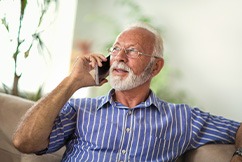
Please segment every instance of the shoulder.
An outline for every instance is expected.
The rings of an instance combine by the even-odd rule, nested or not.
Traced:
[[[151,97],[149,97],[152,103],[161,111],[186,111],[191,112],[192,107],[187,104],[181,103],[173,103],[163,100],[155,95],[155,93],[151,91],[150,96]]]
[[[107,96],[98,96],[100,97],[88,98],[74,98],[68,99],[70,100],[66,103],[67,107],[71,107],[77,111],[77,110],[84,109],[96,109],[106,101]]]
[[[182,103],[172,103],[164,101],[162,101],[161,100],[160,105],[159,107],[161,111],[164,110],[162,111],[177,112],[185,112],[191,114],[193,109],[194,108],[190,106],[190,105]]]

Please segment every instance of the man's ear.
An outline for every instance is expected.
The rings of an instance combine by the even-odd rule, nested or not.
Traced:
[[[154,77],[155,76],[160,72],[164,65],[164,59],[162,58],[158,58],[157,60],[156,58],[155,64],[153,66],[152,76]]]

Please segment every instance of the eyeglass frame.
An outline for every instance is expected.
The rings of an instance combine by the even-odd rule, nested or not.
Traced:
[[[117,56],[123,49],[125,53],[125,55],[129,58],[135,58],[133,59],[140,57],[140,55],[146,56],[153,57],[157,59],[162,59],[162,57],[157,56],[143,53],[138,51],[137,49],[133,48],[127,48],[127,49],[123,47],[111,46],[113,47],[108,48],[107,52],[108,51],[110,55],[115,56]],[[137,54],[137,57],[129,57],[131,56],[127,54],[130,52],[137,52],[138,56]],[[115,47],[120,49],[118,51],[117,49],[117,54],[113,54],[112,50],[113,51]],[[133,50],[135,51],[132,51]]]

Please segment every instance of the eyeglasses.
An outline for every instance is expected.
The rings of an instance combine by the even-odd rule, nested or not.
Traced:
[[[143,53],[138,51],[137,49],[133,48],[128,48],[126,49],[121,47],[115,46],[110,48],[109,47],[108,51],[112,56],[116,56],[118,55],[120,51],[124,50],[125,53],[127,57],[132,58],[137,58],[141,55],[146,56],[157,58],[161,58],[160,57],[152,55],[146,54]]]

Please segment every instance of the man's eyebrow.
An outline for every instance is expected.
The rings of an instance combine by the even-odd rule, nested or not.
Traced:
[[[120,43],[118,42],[116,42],[112,45],[120,45]]]
[[[126,49],[128,47],[136,46],[134,47],[139,47],[141,46],[137,43],[133,44],[134,43],[125,45]],[[121,43],[117,42],[112,45],[118,45],[122,46]]]

